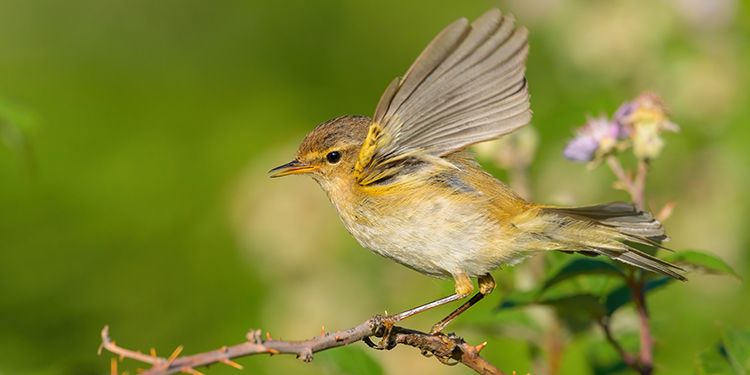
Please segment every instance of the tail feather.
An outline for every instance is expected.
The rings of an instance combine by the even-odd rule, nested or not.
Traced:
[[[661,223],[657,220],[648,212],[638,210],[632,203],[620,202],[615,202],[611,203],[590,206],[567,208],[547,208],[547,210],[571,216],[576,216],[597,222],[599,224],[615,228],[621,233],[629,235],[641,240],[645,239],[649,240],[649,244],[664,242],[669,240],[665,233]]]
[[[621,202],[612,203],[590,206],[569,208],[555,207],[543,207],[542,210],[546,217],[554,224],[549,231],[545,231],[546,236],[555,240],[559,247],[558,250],[600,254],[637,267],[685,281],[681,268],[630,246],[627,242],[644,244],[662,248],[661,242],[668,239],[660,222],[653,217],[650,213],[638,210],[633,204]]]

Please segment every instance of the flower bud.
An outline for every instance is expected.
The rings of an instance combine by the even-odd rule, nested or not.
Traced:
[[[642,94],[631,102],[623,104],[615,114],[614,121],[621,124],[622,128],[628,133],[632,141],[634,154],[639,159],[646,160],[658,157],[664,145],[661,135],[662,131],[670,131],[675,132],[679,131],[679,127],[668,119],[665,107],[661,99],[656,94],[646,92]]]

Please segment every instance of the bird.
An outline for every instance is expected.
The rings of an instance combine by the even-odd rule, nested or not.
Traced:
[[[402,77],[395,78],[382,94],[372,117],[353,115],[337,117],[318,125],[303,139],[293,160],[269,171],[271,177],[308,174],[318,183],[329,199],[347,230],[363,247],[426,275],[454,280],[454,294],[390,316],[394,322],[429,309],[469,297],[475,290],[472,279],[477,278],[478,292],[433,327],[431,333],[438,334],[455,318],[493,291],[496,283],[490,273],[501,266],[517,264],[532,255],[550,251],[602,255],[635,267],[684,280],[681,268],[637,249],[633,243],[657,247],[667,239],[662,224],[649,213],[638,209],[631,203],[619,202],[577,207],[564,207],[534,203],[523,199],[508,186],[481,168],[468,148],[474,144],[496,139],[528,124],[532,116],[525,66],[529,49],[527,29],[517,25],[513,16],[492,8],[472,22],[463,17],[448,25],[429,43]]]

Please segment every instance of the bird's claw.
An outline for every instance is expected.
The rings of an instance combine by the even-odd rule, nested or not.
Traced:
[[[381,329],[378,329],[377,336],[382,338],[378,343],[374,343],[368,336],[363,341],[369,346],[374,349],[381,350],[389,350],[393,348],[397,345],[395,338],[393,334],[393,328],[397,321],[391,316],[385,316],[380,318]]]
[[[444,335],[443,331],[444,327],[445,326],[438,323],[433,326],[430,331],[430,335],[436,336],[440,335]]]

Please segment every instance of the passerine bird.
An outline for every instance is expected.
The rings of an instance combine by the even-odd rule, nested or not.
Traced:
[[[552,250],[605,256],[647,270],[681,279],[680,268],[634,248],[632,242],[655,246],[666,238],[661,224],[648,213],[638,210],[630,203],[613,203],[582,207],[558,207],[533,203],[523,199],[502,182],[481,169],[466,148],[473,144],[497,138],[529,123],[531,115],[525,68],[528,46],[526,29],[515,25],[515,19],[494,8],[471,23],[464,18],[455,21],[439,33],[418,57],[403,77],[393,80],[382,95],[372,118],[361,116],[342,116],[318,125],[302,142],[294,160],[270,171],[272,177],[299,174],[311,175],[327,194],[345,226],[362,246],[424,274],[455,280],[455,294],[393,316],[396,321],[424,310],[469,296],[474,290],[472,277],[478,278],[479,293],[433,327],[432,332],[438,333],[454,318],[493,290],[495,283],[490,272],[503,265],[514,264],[535,253]]]

